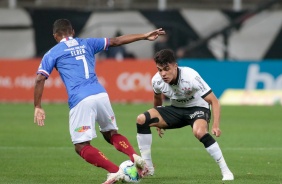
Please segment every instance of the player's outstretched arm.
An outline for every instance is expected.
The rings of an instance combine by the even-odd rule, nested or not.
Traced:
[[[160,35],[164,35],[165,33],[165,31],[161,28],[160,28],[153,31],[147,33],[141,34],[133,34],[123,35],[118,37],[112,38],[110,38],[110,42],[109,46],[111,47],[118,46],[130,43],[141,40],[146,40],[153,41],[157,39]]]
[[[40,74],[38,74],[35,81],[34,92],[34,123],[36,123],[40,126],[44,126],[45,114],[44,108],[43,110],[41,107],[41,100],[44,88],[44,84],[45,84],[46,77]]]
[[[158,37],[158,36],[166,34],[165,33],[165,32],[162,28],[158,28],[160,29],[157,29],[153,31],[149,32],[145,34],[146,39],[152,41],[156,40]]]
[[[213,121],[212,130],[212,134],[213,134],[217,137],[219,137],[221,135],[221,131],[219,127],[220,125],[220,103],[216,96],[215,96],[213,92],[211,93],[204,98],[210,105],[211,103],[212,109]]]

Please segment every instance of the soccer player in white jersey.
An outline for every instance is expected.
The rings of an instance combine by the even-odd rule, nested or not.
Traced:
[[[96,137],[95,126],[95,122],[98,122],[101,131],[106,141],[113,145],[119,151],[129,156],[130,160],[134,162],[143,175],[146,171],[145,161],[138,155],[130,144],[127,138],[117,132],[118,128],[116,122],[115,115],[112,109],[107,92],[99,82],[95,70],[95,54],[101,51],[106,50],[110,47],[122,45],[141,40],[147,40],[152,41],[157,39],[161,35],[165,34],[165,30],[159,29],[143,34],[135,34],[125,35],[113,38],[74,38],[74,31],[70,21],[66,19],[59,19],[54,22],[53,29],[53,34],[55,39],[58,43],[45,54],[38,69],[34,90],[34,122],[40,126],[44,126],[45,116],[45,112],[41,105],[41,100],[44,88],[45,81],[49,76],[54,68],[58,71],[66,87],[68,96],[68,102],[70,110],[69,115],[69,129],[72,141],[76,151],[81,157],[94,166],[100,167],[108,171],[109,173],[105,184],[110,184],[124,179],[124,173],[101,152],[90,144],[91,140]]]
[[[191,126],[194,135],[204,146],[210,155],[218,164],[221,170],[223,176],[222,180],[234,180],[234,176],[227,166],[221,150],[217,142],[209,133],[208,126],[211,117],[210,104],[212,108],[213,122],[211,133],[218,137],[219,137],[221,133],[219,126],[220,122],[220,103],[208,85],[194,69],[187,67],[178,67],[175,56],[172,50],[164,49],[155,54],[154,58],[158,72],[152,77],[152,84],[154,92],[154,107],[142,114],[138,115],[137,120],[137,139],[142,158],[146,161],[149,170],[148,175],[154,175],[154,169],[151,156],[152,133],[151,132],[150,127],[157,127],[159,136],[162,137],[164,129],[169,129],[180,128],[189,125]],[[163,99],[162,94],[169,98],[171,105],[167,106],[162,106]]]

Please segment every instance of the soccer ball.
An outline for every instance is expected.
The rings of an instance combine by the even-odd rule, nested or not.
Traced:
[[[137,169],[134,164],[131,160],[127,160],[123,162],[119,165],[120,169],[122,169],[126,177],[124,179],[125,182],[138,182],[139,180],[139,175]]]

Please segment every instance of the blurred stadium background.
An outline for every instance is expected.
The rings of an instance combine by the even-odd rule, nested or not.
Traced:
[[[146,102],[151,100],[150,79],[155,72],[155,68],[152,61],[153,53],[162,48],[170,48],[175,51],[179,60],[179,65],[188,65],[198,70],[204,79],[211,85],[217,96],[221,98],[224,104],[262,104],[269,105],[282,103],[281,91],[282,87],[282,54],[281,50],[282,38],[282,21],[281,0],[219,0],[211,1],[161,0],[155,1],[145,0],[83,0],[79,1],[73,0],[1,0],[0,5],[0,90],[1,94],[0,101],[32,101],[32,91],[34,74],[42,56],[47,51],[55,44],[52,34],[52,23],[59,18],[67,18],[71,20],[78,37],[111,37],[117,34],[122,34],[146,32],[161,27],[166,30],[167,35],[155,42],[149,42],[143,41],[124,46],[127,54],[110,56],[101,53],[97,56],[98,62],[97,71],[101,81],[108,90],[113,101],[120,102]],[[48,83],[48,88],[44,100],[49,101],[66,101],[65,89],[55,71]],[[146,68],[142,67],[145,62],[149,66]],[[21,95],[14,91],[21,91]]]
[[[214,1],[206,0],[200,0],[196,1],[190,0],[79,0],[81,1],[73,0],[3,0],[0,5],[3,7],[32,7],[43,8],[41,7],[48,8],[77,8],[94,10],[125,9],[123,10],[136,9],[179,9],[183,8],[216,9],[222,8],[227,9],[235,9],[235,10],[252,8],[258,4],[259,0],[212,0]]]

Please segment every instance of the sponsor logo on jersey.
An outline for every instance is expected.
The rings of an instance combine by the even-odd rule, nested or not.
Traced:
[[[174,96],[182,96],[182,93],[180,93],[176,92],[175,94],[174,92]]]
[[[205,85],[203,84],[202,79],[198,76],[196,76],[195,79],[196,80],[198,81],[200,90],[203,92],[206,91]]]
[[[185,79],[181,79],[182,84],[183,83],[187,83],[190,84],[190,82],[188,81],[183,80]]]
[[[154,81],[152,85],[154,88],[156,83],[156,82]]]
[[[193,95],[192,97],[185,99],[172,99],[180,103],[186,103],[195,98],[194,97]]]
[[[81,126],[83,127],[79,127],[74,130],[77,132],[85,132],[90,129],[91,129],[91,126]]]

